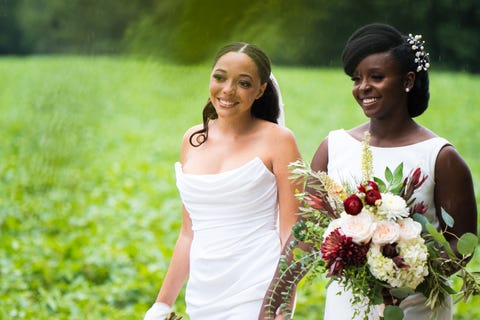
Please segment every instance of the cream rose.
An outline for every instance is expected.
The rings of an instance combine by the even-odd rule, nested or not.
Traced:
[[[374,224],[371,216],[370,216],[369,212],[364,209],[359,214],[355,216],[350,215],[341,218],[341,230],[346,236],[351,237],[353,242],[357,244],[364,244],[369,242],[375,229],[375,222]]]
[[[410,218],[406,218],[398,221],[398,224],[400,228],[400,240],[404,241],[408,241],[416,238],[420,236],[422,229],[422,228],[421,224],[417,222]]]
[[[382,245],[389,244],[396,242],[399,238],[400,232],[400,226],[395,222],[387,220],[382,220],[384,221],[377,222],[375,230],[372,237],[372,242],[378,245]]]
[[[336,229],[341,227],[342,225],[342,220],[344,219],[342,216],[341,218],[335,219],[330,222],[324,233],[323,238],[324,239],[326,239],[330,234],[332,232]]]

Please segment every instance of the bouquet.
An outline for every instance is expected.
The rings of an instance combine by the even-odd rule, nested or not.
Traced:
[[[427,305],[434,311],[448,295],[458,295],[459,299],[480,294],[480,273],[471,273],[464,268],[477,246],[478,238],[469,232],[458,239],[457,249],[460,255],[455,254],[445,237],[445,231],[438,231],[423,215],[428,208],[424,203],[415,201],[415,191],[420,188],[427,178],[419,167],[403,178],[403,163],[394,169],[385,168],[385,181],[373,176],[372,157],[369,147],[369,133],[365,134],[362,153],[362,181],[354,188],[337,183],[324,172],[314,172],[303,160],[290,164],[293,179],[304,182],[306,192],[296,194],[301,201],[300,214],[302,218],[294,226],[292,232],[296,239],[290,246],[294,257],[288,264],[283,260],[282,273],[291,268],[300,269],[311,276],[324,275],[336,280],[354,294],[351,303],[365,306],[365,319],[372,308],[378,308],[380,314],[387,319],[403,319],[403,312],[398,306],[402,299],[416,292],[422,292],[427,299]],[[459,291],[454,290],[448,277],[455,269],[463,284]],[[454,222],[450,215],[442,209],[442,218],[447,226],[452,226]],[[294,248],[299,241],[309,244],[309,251]],[[283,307],[288,306],[289,295],[287,291],[284,295]],[[293,280],[287,290],[293,290]]]

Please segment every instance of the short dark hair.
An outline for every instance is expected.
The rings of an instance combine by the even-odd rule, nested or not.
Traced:
[[[406,73],[412,71],[416,73],[415,82],[413,87],[408,95],[408,112],[411,117],[415,117],[420,115],[427,109],[430,95],[429,92],[429,82],[428,71],[425,70],[417,71],[417,65],[415,62],[415,53],[407,41],[407,37],[403,35],[394,27],[386,24],[378,23],[373,23],[364,26],[356,30],[347,41],[342,54],[343,67],[346,74],[351,77],[359,62],[369,55],[377,53],[390,52],[399,65],[402,73]]]
[[[222,47],[216,54],[213,65],[215,65],[221,57],[230,52],[240,52],[249,56],[256,64],[260,78],[262,84],[268,83],[262,97],[254,101],[251,109],[251,113],[254,117],[266,120],[271,122],[276,123],[280,112],[279,105],[279,97],[270,77],[271,71],[271,62],[267,55],[257,46],[243,42],[235,42]],[[208,121],[219,117],[218,116],[213,105],[209,99],[204,107],[202,115],[203,119],[203,128],[195,132],[190,136],[189,141],[192,146],[199,146],[207,140],[208,136]]]

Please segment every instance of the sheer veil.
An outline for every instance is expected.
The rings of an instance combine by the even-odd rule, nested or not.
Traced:
[[[277,123],[282,126],[285,126],[285,119],[284,106],[280,89],[279,85],[274,76],[272,72],[270,75],[270,79],[271,79],[273,85],[278,97],[279,111],[279,115],[277,119]]]

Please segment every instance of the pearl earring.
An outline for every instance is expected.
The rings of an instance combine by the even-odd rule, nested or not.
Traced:
[[[410,88],[406,87],[405,89],[405,93],[406,91],[408,93],[410,90]]]

